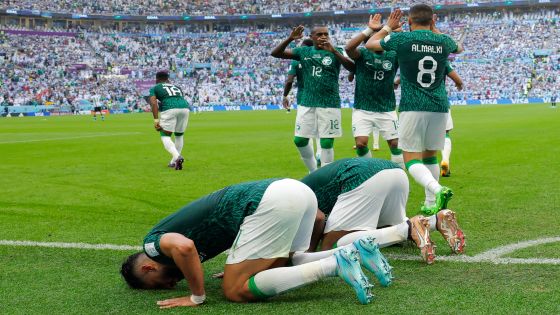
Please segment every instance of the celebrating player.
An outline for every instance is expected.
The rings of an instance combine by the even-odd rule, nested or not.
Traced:
[[[366,304],[372,300],[371,285],[361,269],[360,262],[369,270],[390,268],[378,248],[370,239],[364,238],[340,251],[313,260],[307,256],[315,253],[298,252],[294,256],[307,262],[296,266],[285,267],[289,257],[296,251],[304,251],[308,249],[317,209],[317,200],[311,189],[301,182],[291,179],[269,179],[230,186],[194,201],[161,221],[145,236],[142,252],[129,256],[122,266],[121,273],[130,287],[144,289],[173,288],[179,280],[185,277],[192,295],[157,302],[160,307],[195,306],[205,301],[204,277],[201,263],[213,258],[230,248],[223,276],[223,288],[226,298],[235,302],[253,301],[277,295],[327,277],[339,276],[354,288],[361,303]]]
[[[297,90],[296,99],[297,105],[300,105],[302,100],[304,85],[304,79],[302,70],[302,66],[298,60],[292,60],[288,71],[288,75],[285,82],[284,86],[283,97],[283,106],[289,113],[290,109],[290,101],[288,97],[293,85],[294,77],[296,80],[296,84]],[[301,47],[308,47],[313,46],[313,41],[310,39],[306,39],[301,42]]]
[[[352,118],[352,127],[356,144],[356,154],[361,157],[372,157],[368,147],[369,134],[373,132],[375,127],[379,129],[384,139],[386,139],[391,151],[391,160],[397,163],[404,169],[402,152],[398,147],[398,135],[397,130],[398,122],[393,84],[398,65],[395,52],[371,52],[365,48],[358,48],[360,44],[367,40],[373,32],[381,29],[381,14],[376,14],[375,16],[371,16],[367,28],[353,37],[347,44],[345,48],[346,52],[355,62],[355,78],[356,82],[354,106]]]
[[[312,145],[308,139],[320,137],[321,155],[321,165],[326,165],[334,161],[334,138],[342,136],[339,85],[339,75],[341,63],[347,70],[353,70],[354,65],[352,61],[343,55],[339,49],[335,49],[330,42],[328,28],[322,26],[314,27],[311,33],[313,47],[300,47],[293,49],[287,49],[288,45],[293,41],[303,37],[304,26],[298,26],[292,30],[291,35],[270,52],[273,57],[287,59],[291,59],[299,61],[302,67],[303,79],[305,86],[301,101],[297,111],[294,142],[300,153],[302,160],[310,172],[314,171],[317,167]]]
[[[156,85],[150,89],[148,100],[151,107],[154,120],[154,126],[156,130],[160,132],[161,138],[165,149],[173,156],[168,166],[178,170],[182,170],[184,159],[181,155],[184,141],[183,137],[188,121],[189,113],[188,104],[184,98],[183,90],[169,82],[169,75],[166,71],[161,71],[156,74]],[[175,141],[170,140],[173,132],[175,136]],[[158,109],[158,100],[161,106]],[[158,119],[158,112],[162,112],[161,113]]]
[[[409,190],[409,185],[407,175],[396,163],[380,159],[370,159],[355,158],[339,160],[304,177],[302,181],[313,190],[317,198],[319,209],[328,215],[321,246],[323,250],[330,249],[334,245],[341,246],[353,243],[357,239],[368,236],[373,237],[380,247],[386,246],[412,239],[420,249],[422,258],[426,263],[431,264],[435,258],[434,245],[430,238],[430,230],[438,230],[450,246],[453,252],[462,254],[465,244],[465,238],[456,221],[454,212],[446,209],[427,218],[421,215],[416,216],[408,220],[406,216],[406,206]]]
[[[401,114],[399,118],[399,148],[403,150],[405,164],[409,172],[416,181],[424,187],[427,195],[426,199],[435,199],[435,205],[422,205],[422,211],[427,214],[433,214],[441,209],[445,209],[453,194],[451,189],[440,185],[436,177],[439,177],[440,170],[437,160],[437,151],[442,150],[445,142],[445,128],[449,103],[444,83],[445,67],[449,54],[463,51],[449,36],[441,34],[435,26],[433,11],[429,6],[423,4],[415,5],[410,9],[408,21],[412,32],[390,34],[401,26],[402,12],[398,9],[392,12],[386,25],[367,41],[366,48],[375,51],[396,51],[399,65],[401,69],[402,90],[399,110]]]

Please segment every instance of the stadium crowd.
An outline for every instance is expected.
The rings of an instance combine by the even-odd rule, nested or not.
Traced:
[[[282,89],[289,62],[268,57],[272,47],[288,32],[287,28],[261,30],[239,29],[233,32],[193,33],[183,27],[173,29],[148,26],[144,29],[136,29],[137,33],[122,33],[101,29],[89,29],[71,36],[20,35],[7,33],[0,42],[0,81],[0,104],[24,105],[49,103],[65,105],[92,100],[96,94],[109,103],[144,106],[141,96],[146,94],[145,86],[151,84],[157,70],[170,69],[172,81],[183,88],[190,102],[196,105],[249,105],[281,104]],[[465,81],[465,90],[459,91],[448,81],[450,100],[543,97],[560,88],[559,15],[558,11],[534,11],[522,14],[496,14],[450,15],[440,20],[440,28],[457,39],[464,31],[466,52],[454,58],[452,64]],[[343,46],[349,38],[364,26],[363,25],[329,25],[333,44]],[[341,97],[344,103],[353,100],[353,84],[346,79],[348,72],[341,71]],[[535,54],[540,50],[551,52],[539,57]],[[524,37],[524,41],[510,40]]]
[[[29,9],[87,14],[117,14],[140,15],[180,15],[184,14],[195,15],[275,14],[279,13],[298,12],[327,11],[357,9],[368,9],[378,7],[403,6],[411,6],[416,1],[408,0],[378,0],[374,1],[358,0],[331,0],[327,1],[307,0],[299,1],[277,0],[252,0],[248,1],[242,0],[197,0],[191,1],[169,0],[158,0],[154,1],[140,0],[131,1],[123,0],[76,1],[62,0],[45,1],[25,0],[6,0],[0,7],[15,9]],[[448,1],[432,0],[426,3],[435,5],[468,3],[474,1],[468,0],[452,0]],[[487,0],[475,2],[493,2]]]

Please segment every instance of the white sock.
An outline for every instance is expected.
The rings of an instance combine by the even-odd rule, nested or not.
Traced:
[[[182,135],[180,136],[175,136],[175,147],[180,156],[181,154],[184,143],[184,136]]]
[[[304,147],[297,147],[298,150],[303,161],[309,172],[312,172],[316,170],[316,162],[313,150],[313,146],[312,141],[308,141],[310,142]]]
[[[292,256],[291,261],[294,266],[305,264],[327,258],[333,255],[337,251],[343,248],[350,247],[355,248],[352,243],[351,245],[338,247],[334,249],[316,252],[295,252]]]
[[[321,157],[322,147],[321,149],[320,142],[320,138],[315,138],[316,153],[319,157]]]
[[[263,271],[256,274],[252,279],[261,296],[262,295],[269,296],[275,296],[290,290],[298,288],[308,284],[313,283],[323,278],[336,276],[337,262],[335,257],[331,255],[330,257],[313,262],[297,266],[276,268]]]
[[[167,136],[162,136],[161,139],[165,149],[172,155],[173,159],[173,162],[179,155],[179,154],[176,149],[175,146],[174,142],[170,139],[172,138]]]
[[[429,207],[435,205],[436,199],[436,198],[435,194],[431,192],[428,188],[425,188],[425,197],[426,195],[425,201],[425,205]],[[428,168],[436,181],[439,181],[440,171],[440,169],[439,164],[425,164],[426,168]]]
[[[398,155],[395,155],[391,154],[391,161],[392,161],[398,164],[402,169],[406,169],[403,157],[403,155],[402,153]]]
[[[324,166],[325,166],[333,162],[334,160],[334,150],[333,148],[327,149],[323,149],[325,148],[321,149],[321,165]]]
[[[437,228],[437,215],[433,215],[429,217],[428,218],[430,226],[430,231],[435,231]]]
[[[442,162],[444,162],[448,164],[449,165],[450,160],[450,156],[452,148],[452,145],[451,138],[447,137],[445,139],[444,148],[442,151]]]
[[[375,238],[375,243],[377,243],[380,248],[389,246],[398,243],[400,243],[407,240],[408,236],[408,231],[409,227],[407,222],[403,222],[397,225],[385,228],[375,230],[367,231],[360,231],[351,233],[346,235],[339,239],[337,243],[337,247],[344,246],[352,243],[356,240],[364,237],[371,236]]]
[[[430,192],[434,194],[440,191],[443,188],[433,176],[431,172],[425,165],[420,163],[416,163],[411,166],[408,170],[410,174],[415,180],[418,183],[425,188]]]
[[[374,127],[373,133],[372,146],[374,149],[379,148],[379,129],[375,128]]]

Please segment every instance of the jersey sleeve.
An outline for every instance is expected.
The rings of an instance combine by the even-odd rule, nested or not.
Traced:
[[[300,62],[293,60],[290,64],[288,72],[288,75],[296,75],[297,68]]]
[[[445,70],[445,74],[447,75],[449,74],[454,70],[449,61],[446,62]]]
[[[382,48],[386,51],[396,51],[402,39],[403,34],[401,33],[394,33],[390,35],[388,35],[382,39],[380,43]]]
[[[163,254],[160,248],[160,238],[167,232],[159,231],[154,233],[149,234],[144,240],[143,249],[144,253],[150,258],[155,261],[166,265],[170,265],[174,264],[173,260]]]
[[[293,59],[298,61],[302,59],[301,58],[303,48],[302,47],[298,47],[291,50],[291,51],[294,58]]]
[[[153,87],[151,87],[149,91],[149,95],[147,96],[151,97],[152,96],[156,96],[155,93],[155,86]]]
[[[445,38],[444,42],[446,46],[450,53],[454,53],[458,51],[458,44],[449,36],[444,34]]]

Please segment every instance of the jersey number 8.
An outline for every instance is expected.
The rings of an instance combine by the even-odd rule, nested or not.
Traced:
[[[429,87],[435,82],[436,78],[435,74],[437,67],[438,64],[436,60],[431,56],[425,56],[425,57],[421,59],[418,63],[418,69],[419,71],[417,77],[417,81],[422,87],[427,88]],[[424,82],[423,81],[424,75],[427,75],[426,74],[430,76],[430,80],[428,83]],[[426,61],[430,61],[432,63],[432,67],[428,69],[425,68],[426,62]]]

